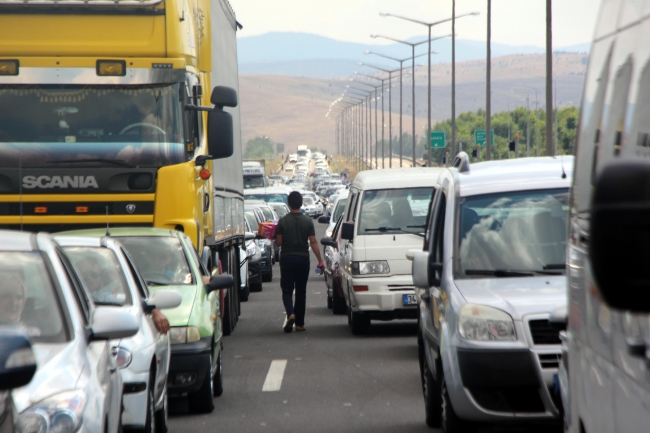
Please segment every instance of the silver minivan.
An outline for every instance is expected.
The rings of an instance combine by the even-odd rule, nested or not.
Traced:
[[[547,157],[518,159],[470,164],[467,154],[460,153],[453,167],[443,171],[438,180],[440,186],[431,204],[423,251],[411,252],[413,279],[416,289],[419,322],[418,343],[427,424],[448,433],[476,431],[479,424],[530,422],[558,422],[560,411],[554,388],[561,350],[559,333],[566,321],[566,287],[565,264],[566,235],[573,157]]]

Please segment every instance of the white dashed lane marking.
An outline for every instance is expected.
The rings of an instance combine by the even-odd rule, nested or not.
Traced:
[[[283,378],[287,363],[286,359],[281,360],[274,360],[272,361],[263,386],[262,391],[267,392],[280,391],[283,379]]]

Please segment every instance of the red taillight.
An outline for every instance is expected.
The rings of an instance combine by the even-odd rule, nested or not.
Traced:
[[[210,178],[211,174],[211,173],[208,169],[204,168],[200,171],[199,176],[202,180],[207,180]]]
[[[367,292],[368,290],[368,286],[353,286],[353,291],[356,292]]]
[[[34,208],[34,212],[38,214],[42,214],[47,213],[48,209],[47,207],[43,206],[38,206]]]

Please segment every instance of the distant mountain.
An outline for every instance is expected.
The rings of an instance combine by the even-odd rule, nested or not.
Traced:
[[[363,70],[357,62],[365,62],[388,69],[397,68],[399,64],[374,55],[363,55],[367,50],[398,58],[408,58],[412,54],[409,46],[396,43],[387,45],[367,44],[340,41],[325,37],[306,33],[273,32],[257,36],[245,37],[238,39],[240,73],[298,76],[321,78],[329,78],[350,75],[356,70]],[[473,60],[484,59],[486,54],[485,42],[459,39],[456,42],[456,58],[458,62]],[[519,54],[538,54],[546,52],[543,47],[529,46],[515,46],[500,44],[492,44],[492,57]],[[451,44],[449,38],[432,41],[432,50],[439,53],[432,56],[432,63],[449,63],[451,59]],[[590,44],[583,44],[567,47],[560,47],[553,50],[557,52],[588,52]],[[426,43],[416,49],[416,55],[426,53]],[[416,64],[426,64],[426,55],[416,59]],[[411,38],[411,42],[424,40],[424,38]]]

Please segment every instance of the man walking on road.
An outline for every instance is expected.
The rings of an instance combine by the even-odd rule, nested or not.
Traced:
[[[318,269],[324,267],[319,248],[312,219],[302,214],[300,210],[303,202],[302,196],[299,192],[295,191],[289,194],[288,201],[290,212],[278,221],[275,240],[277,246],[282,246],[280,264],[282,297],[287,316],[284,325],[284,330],[287,334],[293,331],[294,323],[297,332],[305,330],[304,323],[306,304],[306,287],[310,269],[309,244],[318,260]],[[293,295],[295,289],[295,305],[293,301]]]

